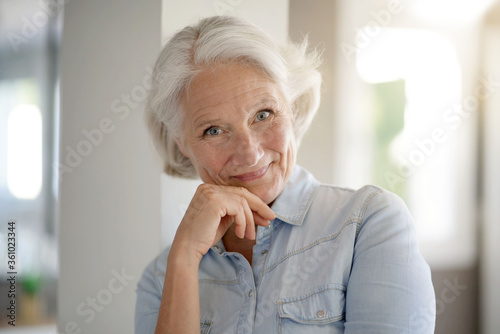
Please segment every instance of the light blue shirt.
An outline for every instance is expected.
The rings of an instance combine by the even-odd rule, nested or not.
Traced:
[[[240,253],[226,252],[221,240],[201,259],[199,271],[201,333],[385,333],[433,333],[435,320],[435,299],[429,268],[418,250],[412,218],[402,200],[386,190],[373,186],[366,186],[356,191],[318,183],[311,174],[297,166],[286,186],[272,206],[277,217],[268,228],[258,226],[251,266]],[[135,323],[136,334],[154,333],[160,306],[169,248],[167,248],[146,269],[138,284]]]

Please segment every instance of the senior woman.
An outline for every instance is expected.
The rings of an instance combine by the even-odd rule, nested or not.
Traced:
[[[166,173],[183,177],[200,177],[203,182],[197,190],[179,226],[172,244],[146,268],[137,288],[136,333],[432,333],[434,326],[434,297],[429,268],[418,251],[412,220],[405,206],[397,196],[375,186],[366,186],[356,191],[318,183],[310,173],[296,165],[297,146],[318,107],[321,77],[318,71],[318,56],[307,51],[305,44],[279,47],[262,30],[240,19],[228,17],[210,17],[180,31],[165,45],[154,68],[153,83],[147,106],[147,119],[158,150],[163,159]]]

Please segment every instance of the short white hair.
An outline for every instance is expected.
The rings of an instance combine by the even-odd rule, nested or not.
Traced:
[[[298,144],[309,126],[319,106],[320,97],[321,75],[319,71],[320,57],[316,51],[307,52],[307,38],[300,44],[288,42],[280,46],[260,28],[237,17],[215,16],[200,20],[196,25],[188,26],[178,32],[169,40],[160,53],[153,70],[152,85],[145,110],[147,123],[157,150],[164,163],[164,172],[170,175],[191,178],[198,177],[197,173],[189,158],[183,155],[175,140],[181,136],[183,114],[181,100],[188,86],[198,73],[211,66],[219,64],[242,63],[252,66],[261,71],[280,86],[293,114],[295,139]]]

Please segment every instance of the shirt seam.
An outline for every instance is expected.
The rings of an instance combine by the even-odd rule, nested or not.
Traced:
[[[345,292],[346,289],[343,285],[342,288],[336,287],[331,287],[325,288],[319,291],[313,292],[301,297],[297,298],[292,298],[292,299],[288,301],[280,300],[276,301],[277,304],[281,305],[299,302],[303,301],[312,297],[313,296],[323,293],[326,291],[336,291]]]
[[[220,285],[226,285],[228,286],[233,285],[237,285],[239,284],[239,280],[238,279],[229,281],[222,281],[211,279],[198,279],[199,281],[199,283],[204,283]]]
[[[343,225],[340,230],[333,234],[326,237],[321,238],[310,244],[294,251],[288,253],[284,255],[281,259],[277,260],[274,264],[267,268],[263,269],[263,275],[268,273],[275,269],[278,265],[282,263],[291,257],[297,255],[322,243],[331,241],[337,238],[345,229],[349,225],[358,222],[355,220],[350,220]]]
[[[374,188],[374,189],[368,196],[365,200],[358,216],[355,220],[356,220],[357,224],[356,234],[355,238],[357,239],[358,236],[364,221],[366,212],[374,197],[379,194],[383,191],[379,188]]]

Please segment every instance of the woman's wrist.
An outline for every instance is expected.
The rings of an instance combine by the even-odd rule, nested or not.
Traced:
[[[202,255],[194,249],[190,243],[177,240],[174,240],[170,250],[168,258],[168,262],[169,266],[171,265],[175,266],[179,265],[186,266],[192,266],[197,269],[201,260]]]

